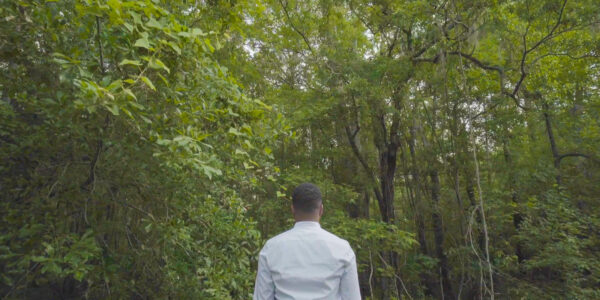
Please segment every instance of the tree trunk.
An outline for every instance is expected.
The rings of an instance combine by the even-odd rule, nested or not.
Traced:
[[[398,146],[392,143],[393,144],[386,144],[380,152],[379,159],[379,167],[380,173],[379,177],[381,194],[378,198],[380,212],[382,219],[385,223],[392,224],[395,222],[395,216],[394,203],[395,193],[394,180],[396,168],[397,152]],[[390,292],[395,286],[390,286],[390,281],[387,278],[382,278],[382,288],[384,293],[383,298],[386,299],[390,299]],[[383,253],[383,257],[389,259],[391,265],[395,272],[397,269],[397,253],[392,251],[390,252]],[[396,281],[391,281],[395,285]]]
[[[552,154],[554,166],[557,172],[556,179],[557,185],[561,185],[560,162],[560,156],[556,142],[551,124],[549,113],[549,108],[548,104],[544,101],[543,108],[543,112],[545,123],[546,129],[548,136]]]
[[[512,218],[513,218],[513,224],[517,233],[519,232],[523,217],[519,210],[518,205],[518,195],[516,189],[516,178],[514,172],[514,168],[512,159],[512,155],[509,148],[506,139],[503,142],[503,149],[505,161],[507,165],[509,172],[509,187],[511,191],[511,201],[515,207]],[[517,257],[519,263],[522,263],[524,261],[523,246],[521,242],[517,242],[515,246],[515,254]]]
[[[473,175],[472,173],[468,173],[466,180],[466,190],[470,205],[472,209],[476,209],[477,205],[477,201],[475,197]],[[482,251],[485,247],[485,241],[483,235],[480,233],[481,229],[481,218],[480,214],[475,214],[476,227],[472,228],[473,232],[477,239],[478,251]]]
[[[396,164],[397,146],[393,144],[390,144],[383,146],[384,150],[379,154],[380,174],[380,188],[381,192],[380,199],[378,199],[381,216],[383,221],[387,223],[393,223],[395,219],[394,201],[395,193],[394,180],[396,168]]]
[[[410,126],[410,139],[408,139],[408,143],[411,159],[411,169],[412,183],[414,191],[415,213],[415,223],[417,234],[417,240],[419,243],[419,248],[421,253],[426,256],[429,256],[429,252],[426,239],[424,213],[423,204],[421,194],[421,179],[417,161],[416,158],[416,131],[414,126]],[[436,290],[436,285],[433,278],[425,273],[421,273],[421,280],[426,288],[425,293],[428,295],[434,295]]]
[[[439,260],[438,267],[439,265],[440,281],[442,286],[440,291],[443,293],[444,299],[455,299],[455,298],[449,278],[449,273],[448,260],[443,248],[444,238],[444,234],[441,216],[439,212],[440,190],[440,184],[438,171],[434,169],[430,172],[431,184],[431,194],[432,200],[435,206],[432,213],[432,217],[434,236],[436,255]]]

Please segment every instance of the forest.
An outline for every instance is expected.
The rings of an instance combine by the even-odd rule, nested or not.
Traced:
[[[349,241],[356,255],[362,299],[600,299],[600,4],[593,0],[0,0],[0,299],[251,299],[259,252],[266,240],[293,226],[290,192],[301,182],[314,182],[323,191],[323,228]]]

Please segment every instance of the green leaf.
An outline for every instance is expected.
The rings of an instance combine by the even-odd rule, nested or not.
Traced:
[[[53,61],[60,64],[67,64],[70,62],[68,61],[63,59],[57,58],[53,58]]]
[[[204,171],[204,174],[211,179],[212,179],[212,175],[214,174],[219,176],[222,175],[222,171],[218,169],[214,168],[206,165],[202,167]]]
[[[159,59],[155,58],[151,60],[150,61],[148,66],[153,69],[162,69],[167,71],[167,73],[170,73],[170,69]]]
[[[77,270],[79,271],[75,271],[74,276],[74,277],[76,280],[81,282],[83,279],[85,275],[85,273],[81,271]]]
[[[201,29],[197,28],[193,28],[191,32],[192,36],[201,36],[205,35],[203,31]]]
[[[174,42],[170,41],[169,43],[168,41],[168,45],[179,55],[181,55],[181,51],[180,47],[176,44]]]
[[[165,27],[155,19],[154,18],[150,18],[150,19],[146,24],[146,26],[157,29],[161,29],[161,30]]]
[[[152,124],[152,121],[148,118],[142,115],[139,115],[142,120],[146,123],[148,124]]]
[[[178,35],[184,37],[189,37],[187,38],[191,37],[191,33],[189,32],[181,31],[183,32],[179,32]]]
[[[249,156],[249,154],[247,152],[240,149],[236,149],[235,154],[238,155],[244,155]]]
[[[121,107],[121,110],[132,119],[134,119],[133,115],[132,114],[129,110],[124,107]]]
[[[171,140],[165,139],[160,139],[160,138],[156,140],[156,144],[161,145],[163,146],[168,145],[171,143]]]
[[[107,105],[106,107],[112,114],[116,116],[119,115],[119,107],[115,104],[111,104],[113,105]]]
[[[160,74],[158,74],[158,75],[168,88],[169,84],[166,78]]]
[[[209,47],[210,52],[214,52],[215,48],[212,45],[209,39],[207,38],[204,39],[205,44]]]
[[[134,26],[132,24],[124,22],[126,23],[123,24],[130,33],[133,32],[134,28]]]
[[[138,60],[123,59],[119,64],[119,66],[125,65],[129,65],[140,66],[143,64]]]
[[[206,35],[201,29],[197,28],[192,28],[191,30],[186,32],[186,31],[179,32],[178,35],[184,37],[191,38],[199,36],[203,36]]]
[[[254,102],[260,105],[270,111],[271,109],[272,111],[272,107],[266,104],[260,100],[258,99],[254,99]]]
[[[139,110],[143,110],[146,108],[140,104],[136,102],[128,102],[128,103],[130,106],[135,108]]]
[[[133,92],[129,89],[124,89],[123,92],[124,90],[125,94],[129,96],[137,101],[137,98]]]
[[[154,85],[151,81],[150,79],[145,76],[140,76],[141,80],[150,88],[155,91],[156,91],[156,89]]]
[[[108,85],[106,89],[110,91],[113,91],[117,89],[122,87],[123,85],[123,84],[122,80],[119,79],[114,81],[109,85]]]
[[[141,17],[140,15],[132,11],[129,11],[129,13],[132,17],[133,18],[135,23],[138,24],[142,24]]]
[[[150,49],[150,45],[148,39],[144,37],[137,40],[134,45],[135,47],[139,47],[143,48]]]

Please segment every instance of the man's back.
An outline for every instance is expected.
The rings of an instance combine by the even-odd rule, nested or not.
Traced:
[[[355,256],[348,242],[322,229],[318,222],[297,222],[293,229],[287,231],[269,240],[260,253],[258,271],[254,295],[254,300],[306,300],[327,299],[336,300],[340,299],[347,300],[360,299],[360,294],[357,277]]]

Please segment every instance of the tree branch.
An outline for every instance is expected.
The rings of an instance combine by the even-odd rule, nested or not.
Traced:
[[[557,156],[557,160],[560,162],[563,158],[570,157],[583,157],[587,159],[592,159],[589,155],[580,153],[568,153]]]
[[[392,53],[397,43],[398,36],[400,29],[401,28],[397,28],[395,32],[394,33],[393,39],[391,43],[388,48],[387,55],[388,57],[392,57]]]
[[[527,51],[528,53],[531,52],[541,45],[544,42],[554,37],[554,33],[559,26],[562,20],[564,10],[568,1],[569,0],[564,0],[564,1],[561,7],[558,18],[555,24],[549,33],[541,39],[528,50]]]
[[[500,76],[500,89],[502,94],[512,99],[518,107],[524,110],[529,109],[521,104],[516,96],[516,93],[511,93],[505,90],[503,85],[504,79],[504,70],[500,67],[491,65],[480,60],[469,54],[464,53],[459,51],[452,51],[447,54],[453,55],[457,55],[461,57],[465,58],[473,63],[477,66],[485,70],[494,71],[498,72]],[[524,77],[522,77],[518,85],[523,81]]]
[[[504,74],[504,72],[502,68],[498,66],[493,66],[483,62],[469,54],[458,51],[451,51],[453,52],[448,52],[448,54],[453,55],[457,55],[467,59],[479,67],[486,70],[497,71],[502,77]]]
[[[369,166],[366,160],[361,153],[356,142],[355,138],[360,128],[357,124],[357,128],[353,133],[350,128],[347,124],[346,126],[344,126],[348,139],[349,143],[354,154],[367,174],[367,175],[374,185],[373,189],[376,197],[380,202],[382,197],[381,192],[377,187],[376,183],[377,181],[375,177],[373,172]]]
[[[379,115],[379,119],[382,131],[383,141],[383,147],[387,146],[388,142],[387,129],[385,122],[385,118],[384,114]]]
[[[100,27],[100,17],[98,16],[96,16],[96,22],[97,38],[99,46],[99,54],[100,70],[102,75],[106,74],[105,73],[104,67],[103,50],[102,46],[101,37],[100,32],[101,34]]]
[[[312,47],[311,46],[309,41],[305,35],[305,34],[300,31],[293,23],[289,14],[287,10],[287,0],[285,4],[284,4],[282,0],[278,0],[287,18],[289,23],[293,30],[297,32],[303,39],[308,48],[311,52],[314,52]]]
[[[354,7],[353,6],[352,1],[350,1],[349,4],[350,11],[354,14],[365,27],[370,31],[372,35],[375,35],[375,32],[369,24],[356,12]]]
[[[353,152],[359,161],[366,172],[372,176],[372,172],[365,159],[360,152],[356,143],[355,138],[360,128],[357,125],[357,129],[353,132],[352,133],[350,127],[346,124],[345,129],[349,143],[353,151]]]
[[[565,56],[573,60],[577,60],[589,58],[600,58],[600,54],[587,53],[578,56],[574,56],[568,53],[556,53],[550,52],[552,53],[547,53],[538,57],[535,58],[530,64],[534,64],[543,59],[547,57],[556,56]]]
[[[91,184],[95,181],[95,171],[98,159],[101,151],[103,147],[103,142],[100,138],[97,142],[96,151],[91,163],[90,166],[88,177],[85,182],[82,183],[80,187],[82,190],[85,189]]]
[[[525,70],[525,63],[527,55],[533,51],[545,42],[550,39],[554,37],[554,33],[559,26],[562,20],[563,14],[568,0],[564,0],[560,10],[558,18],[555,24],[548,34],[535,43],[531,48],[527,49],[527,42],[526,38],[529,30],[529,24],[523,36],[523,45],[524,49],[520,64],[520,69],[521,73],[520,77],[511,94],[513,99],[516,99],[516,95],[520,88],[527,74]]]

